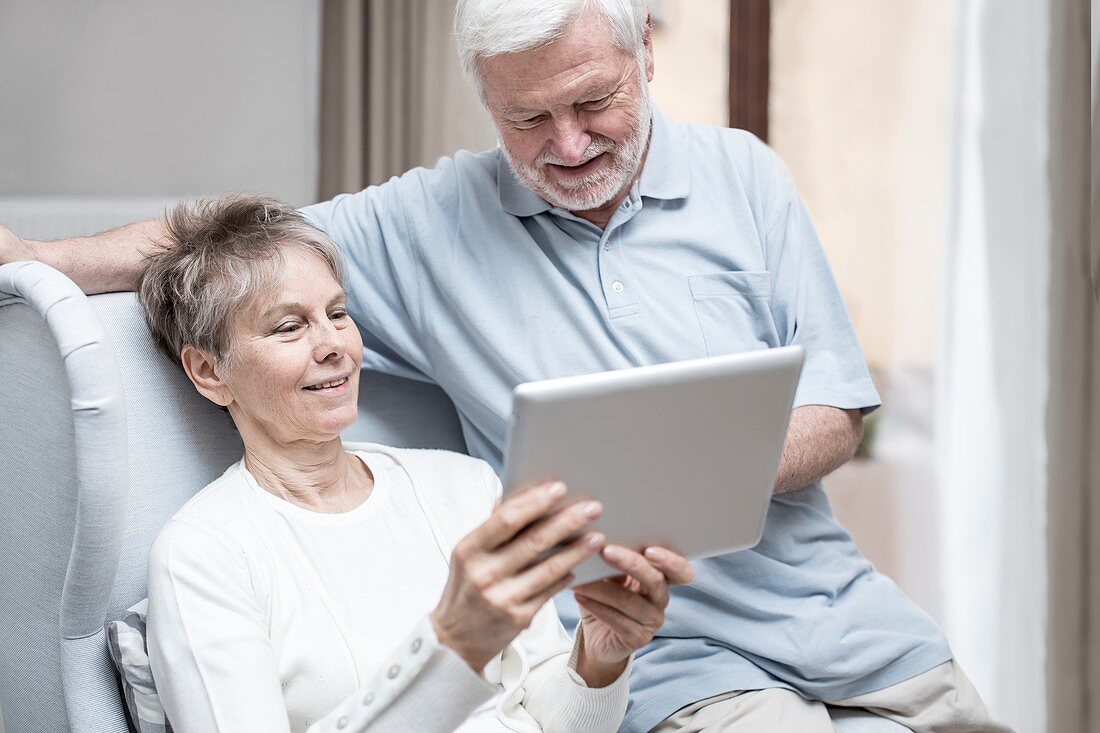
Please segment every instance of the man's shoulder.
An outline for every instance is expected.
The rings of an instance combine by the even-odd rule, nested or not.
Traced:
[[[750,199],[757,198],[763,205],[786,191],[792,186],[790,174],[779,156],[770,146],[751,131],[702,123],[680,123],[676,126],[687,148],[686,157],[695,175],[702,177],[708,185],[721,187],[727,184],[733,176],[741,183],[739,187]]]

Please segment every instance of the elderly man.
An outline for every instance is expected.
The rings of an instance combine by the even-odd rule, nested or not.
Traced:
[[[676,591],[659,637],[637,657],[625,730],[833,731],[832,718],[868,716],[887,730],[1000,731],[958,666],[937,626],[864,558],[832,515],[819,480],[851,457],[862,433],[862,415],[880,403],[810,220],[786,171],[766,146],[744,131],[672,123],[651,105],[647,91],[654,67],[644,0],[461,0],[454,25],[462,62],[499,130],[500,148],[476,155],[464,152],[377,186],[304,209],[305,215],[334,238],[350,260],[349,307],[367,337],[366,366],[442,385],[458,408],[470,452],[500,468],[512,387],[518,382],[792,344],[805,346],[806,360],[763,539],[755,549],[697,562],[697,581]],[[155,245],[164,225],[146,221],[84,241],[25,244],[6,232],[0,260],[36,257],[69,273],[88,291],[129,289],[140,271],[142,252]],[[566,625],[577,623],[578,609],[566,598],[559,607]]]

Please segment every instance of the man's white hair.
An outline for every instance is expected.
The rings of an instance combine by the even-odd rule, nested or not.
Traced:
[[[457,48],[463,71],[479,93],[483,91],[478,63],[482,59],[501,54],[529,50],[549,43],[563,36],[571,23],[587,11],[592,10],[606,23],[615,46],[635,56],[642,64],[648,13],[646,0],[458,0],[454,25]]]

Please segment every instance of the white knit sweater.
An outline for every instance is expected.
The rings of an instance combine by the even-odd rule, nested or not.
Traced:
[[[148,635],[150,664],[167,715],[177,733],[217,731],[279,733],[296,731],[451,731],[463,725],[470,713],[498,693],[497,720],[514,731],[616,731],[626,709],[629,670],[608,688],[588,689],[574,670],[573,645],[548,603],[530,626],[478,675],[451,650],[438,643],[426,616],[406,639],[377,639],[394,653],[377,669],[364,669],[318,576],[303,557],[278,513],[249,487],[246,469],[239,462],[190,500],[162,530],[150,553]],[[498,480],[486,463],[454,453],[348,444],[347,449],[387,454],[406,471],[440,550],[448,560],[455,543],[488,516],[501,492]]]

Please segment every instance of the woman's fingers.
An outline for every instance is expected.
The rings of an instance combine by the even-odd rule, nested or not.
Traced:
[[[608,545],[602,552],[603,560],[609,565],[636,579],[641,586],[641,593],[659,607],[663,609],[668,602],[668,585],[664,573],[659,570],[640,554],[618,545]]]
[[[615,635],[635,650],[648,643],[652,638],[652,632],[641,625],[618,609],[593,598],[577,595],[576,598],[578,605],[608,627]]]
[[[663,609],[650,599],[633,592],[617,582],[599,581],[575,587],[573,591],[579,603],[581,599],[597,601],[620,612],[624,616],[636,623],[656,630],[663,622]]]
[[[566,493],[565,485],[560,482],[550,482],[531,487],[511,496],[496,507],[491,516],[467,535],[459,544],[470,550],[490,551],[510,541],[530,524],[544,515],[559,503]]]
[[[547,589],[557,585],[562,578],[570,575],[576,566],[602,549],[606,539],[601,533],[589,533],[575,539],[556,552],[522,571],[503,583],[506,593],[522,601],[545,595]]]
[[[558,547],[567,541],[575,538],[601,515],[603,505],[594,501],[581,501],[565,507],[532,523],[508,542],[497,549],[490,560],[492,567],[502,577],[517,574],[540,559],[541,555]]]
[[[665,548],[653,546],[645,549],[644,556],[659,570],[664,574],[669,585],[681,585],[691,583],[694,578],[695,572],[688,560],[679,554]]]

